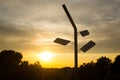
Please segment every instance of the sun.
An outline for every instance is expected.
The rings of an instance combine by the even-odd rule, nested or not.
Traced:
[[[39,54],[39,57],[42,61],[47,62],[51,61],[54,56],[54,54],[50,52],[42,52],[43,53]]]

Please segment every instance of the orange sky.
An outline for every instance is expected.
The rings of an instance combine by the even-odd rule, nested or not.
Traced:
[[[43,68],[44,67],[51,68],[55,68],[70,67],[74,67],[74,54],[64,54],[56,53],[58,54],[54,53],[52,54],[54,54],[53,58],[52,58],[48,61],[47,62],[43,60],[42,61],[38,55],[42,53],[43,52],[38,52],[37,54],[33,52],[34,53],[30,53],[28,57],[28,55],[24,55],[24,56],[23,60],[26,60],[30,62],[31,63],[35,63],[33,62],[39,61]],[[92,61],[96,62],[96,60],[102,56],[105,56],[109,58],[113,61],[114,61],[114,58],[118,55],[120,54],[118,53],[116,53],[112,54],[114,53],[107,54],[109,53],[101,53],[103,54],[98,53],[100,54],[96,53],[93,54],[89,53],[89,54],[81,52],[81,53],[78,54],[78,66],[79,66],[83,63],[91,62]]]

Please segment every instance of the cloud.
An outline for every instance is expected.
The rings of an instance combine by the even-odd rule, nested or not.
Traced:
[[[112,1],[114,0],[90,0],[92,1],[85,0],[81,0],[81,1],[76,3],[72,5],[73,6],[69,8],[71,8],[71,12],[73,13],[74,18],[78,20],[75,20],[78,22],[76,23],[87,24],[91,25],[94,24],[101,22],[104,22],[113,20],[117,18],[117,20],[120,12],[119,8],[120,2],[120,1],[116,0]]]
[[[92,1],[85,0],[81,0],[81,1],[74,4],[70,3],[72,4],[72,7],[70,7],[71,11],[73,15],[73,17],[76,21],[77,25],[82,24],[87,27],[86,28],[87,30],[88,28],[91,33],[90,37],[87,38],[87,40],[91,39],[95,40],[97,44],[95,49],[97,49],[94,51],[101,52],[115,52],[115,51],[119,52],[118,47],[120,43],[120,41],[118,40],[120,40],[119,36],[120,30],[119,28],[120,24],[119,25],[120,21],[120,16],[119,18],[120,11],[119,7],[120,3],[120,1],[116,0],[112,1],[114,0],[90,0]],[[81,30],[81,27],[78,26],[78,29]]]
[[[94,51],[99,52],[104,49],[109,48],[105,51],[109,50],[112,51],[112,50],[116,51],[115,50],[119,51],[118,49],[119,45],[119,41],[120,39],[118,34],[120,33],[120,28],[119,30],[120,22],[120,16],[119,18],[120,10],[120,1],[118,0],[68,0],[61,0],[63,1],[54,0],[48,1],[50,0],[0,0],[0,27],[0,41],[2,42],[2,46],[4,45],[13,46],[12,44],[14,43],[18,45],[18,47],[22,45],[22,47],[32,46],[49,45],[56,37],[60,37],[65,38],[72,40],[73,38],[73,29],[67,17],[62,8],[62,3],[65,3],[67,6],[78,28],[78,31],[85,30],[83,29],[87,29],[90,31],[90,35],[88,37],[84,38],[80,37],[79,43],[80,42],[86,42],[91,39],[96,41],[97,45]],[[80,43],[81,46],[84,43]]]
[[[46,32],[42,30],[38,30],[33,28],[31,28],[27,26],[23,26],[10,24],[4,23],[0,23],[0,37],[1,35],[0,39],[1,45],[0,47],[3,48],[14,48],[12,49],[16,48],[15,49],[17,48],[26,49],[30,48],[30,45],[31,47],[32,45],[31,50],[33,46],[34,47],[38,45],[43,45],[45,41],[48,41],[47,44],[48,42],[49,44],[49,39],[44,40],[46,39],[44,38],[49,38],[51,34],[49,33],[46,33]],[[49,34],[49,36],[47,35]]]

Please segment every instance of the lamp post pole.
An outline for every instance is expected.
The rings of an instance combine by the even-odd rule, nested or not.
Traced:
[[[67,16],[73,27],[74,31],[74,64],[75,62],[74,67],[75,67],[74,72],[74,80],[77,80],[78,70],[78,39],[77,32],[77,28],[68,10],[66,6],[65,5],[64,3],[62,6]]]

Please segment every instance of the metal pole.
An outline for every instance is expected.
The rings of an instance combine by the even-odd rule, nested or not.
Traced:
[[[77,28],[68,10],[66,6],[65,5],[64,3],[62,6],[66,14],[72,25],[74,30],[74,54],[75,68],[75,72],[74,76],[75,80],[77,80],[78,76],[77,78],[78,72],[78,40],[77,42],[78,38],[77,33]]]

